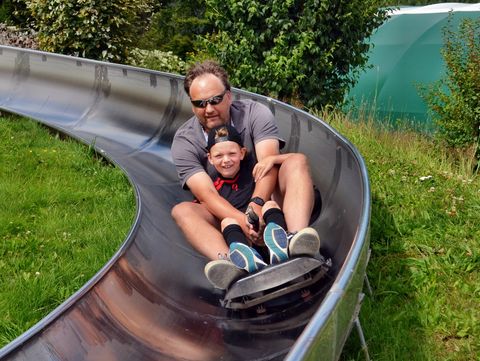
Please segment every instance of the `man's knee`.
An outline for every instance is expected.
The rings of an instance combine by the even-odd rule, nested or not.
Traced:
[[[282,165],[284,165],[288,168],[307,169],[309,168],[309,163],[308,159],[305,154],[299,153],[295,153],[290,156]]]
[[[197,215],[199,211],[199,209],[195,210],[196,206],[198,206],[199,205],[193,202],[186,201],[177,204],[172,208],[171,213],[172,218],[178,223],[178,222],[187,217],[192,217],[192,215]]]
[[[218,221],[202,204],[188,201],[186,201],[178,204],[173,207],[171,211],[171,216],[180,227],[184,224],[188,223],[189,224],[197,222],[201,222],[205,221],[217,227],[218,227]]]
[[[291,181],[298,184],[299,179],[309,179],[311,178],[308,158],[304,154],[300,153],[295,153],[286,160],[282,165],[280,169],[279,175],[280,187],[284,186],[286,183]]]
[[[185,207],[184,203],[186,203],[187,202],[184,202],[177,204],[172,208],[171,213],[172,218],[177,222],[181,217],[182,214],[184,214],[183,210]]]

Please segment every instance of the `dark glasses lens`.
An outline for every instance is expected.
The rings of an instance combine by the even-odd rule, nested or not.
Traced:
[[[191,102],[194,107],[201,108],[205,108],[208,104],[213,105],[217,105],[222,102],[225,94],[226,94],[227,90],[225,90],[222,94],[214,96],[208,99],[204,100],[191,100]]]

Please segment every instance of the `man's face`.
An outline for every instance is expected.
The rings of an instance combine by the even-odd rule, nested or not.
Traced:
[[[225,91],[225,87],[219,78],[212,74],[206,74],[194,79],[190,87],[190,99],[194,101],[197,100],[208,100],[214,97],[223,95],[223,99],[217,104],[213,105],[208,102],[204,108],[192,106],[192,110],[199,120],[203,127],[207,132],[211,129],[220,125],[225,125],[230,118],[231,95],[230,91]]]

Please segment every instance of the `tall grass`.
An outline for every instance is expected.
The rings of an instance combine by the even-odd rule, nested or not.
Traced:
[[[364,157],[369,173],[372,192],[371,240],[372,256],[367,271],[373,290],[373,295],[365,299],[360,316],[372,359],[377,361],[404,360],[480,360],[480,179],[471,171],[475,160],[472,155],[453,156],[424,136],[414,132],[384,129],[368,120],[352,121],[340,114],[323,114],[326,120],[357,147]],[[354,335],[349,339],[341,360],[365,360]]]
[[[0,346],[4,345],[33,325],[77,290],[94,275],[119,247],[131,227],[135,211],[135,202],[132,188],[120,170],[96,157],[89,148],[71,140],[62,140],[37,123],[14,116],[0,117]]]
[[[354,121],[339,113],[323,114],[323,118],[344,135],[360,150],[368,167],[372,192],[371,238],[372,257],[367,271],[374,294],[365,298],[360,316],[372,360],[434,360],[471,361],[480,359],[480,180],[472,171],[472,157],[453,156],[424,136],[405,130],[382,129],[379,125],[364,119]],[[121,172],[91,156],[87,147],[72,142],[55,139],[35,123],[14,118],[0,120],[0,343],[4,344],[36,322],[89,279],[117,248],[130,226],[134,210],[133,193]],[[346,346],[341,360],[365,360],[354,331]]]

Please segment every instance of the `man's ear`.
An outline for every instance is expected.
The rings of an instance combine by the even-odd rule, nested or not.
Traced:
[[[210,152],[207,153],[208,160],[211,165],[213,165],[213,161],[212,161]]]

